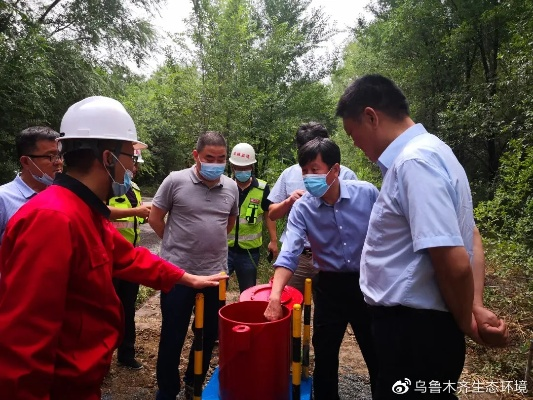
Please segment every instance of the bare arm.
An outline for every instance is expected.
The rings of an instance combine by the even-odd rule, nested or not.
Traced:
[[[281,295],[284,288],[289,280],[293,274],[292,270],[282,267],[277,267],[275,270],[271,293],[269,298],[269,302],[264,314],[266,319],[272,321],[279,319],[283,316],[281,302]]]
[[[483,301],[483,297],[485,274],[485,261],[484,250],[481,236],[477,227],[474,227],[473,248],[474,255],[472,269],[473,267],[474,290],[473,313],[477,324],[479,335],[483,340],[483,344],[496,347],[504,347],[508,344],[509,336],[509,330],[507,325],[503,319],[499,319],[492,311],[484,307]]]
[[[474,281],[472,271],[468,254],[463,246],[451,246],[449,247],[437,247],[428,249],[437,280],[438,285],[447,306],[461,330],[470,336],[474,334],[472,325],[473,317],[472,312],[474,293]]]
[[[274,221],[288,215],[293,204],[297,200],[305,193],[305,190],[298,189],[291,193],[289,197],[283,201],[279,203],[272,203],[269,207],[269,217]]]
[[[201,276],[190,274],[186,272],[176,283],[179,284],[195,288],[200,288],[218,286],[221,280],[226,280],[230,277],[224,273],[224,275],[218,274],[206,276]]]
[[[150,213],[151,208],[151,204],[142,204],[133,208],[123,208],[108,206],[110,212],[110,220],[115,220],[123,218],[131,217],[148,218]]]
[[[156,206],[152,205],[148,220],[149,224],[157,235],[162,239],[164,231],[165,223],[164,219],[167,212],[161,209]]]
[[[279,252],[278,248],[277,233],[276,222],[272,220],[269,216],[269,211],[265,211],[267,212],[264,212],[264,216],[265,224],[269,234],[270,240],[269,244],[268,245],[267,249],[273,253],[274,260],[276,258]]]
[[[228,219],[227,228],[227,233],[229,234],[235,225],[237,216],[235,214],[234,216],[230,216]]]
[[[483,246],[481,236],[479,231],[477,227],[474,227],[473,244],[473,253],[474,253],[472,266],[474,283],[474,306],[483,306],[483,296],[485,276],[485,259]]]

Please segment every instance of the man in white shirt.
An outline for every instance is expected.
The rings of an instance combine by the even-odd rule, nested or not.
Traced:
[[[434,135],[429,134],[421,124],[415,124],[409,116],[409,106],[403,93],[391,80],[379,75],[367,75],[357,79],[346,89],[337,106],[337,115],[343,119],[345,131],[370,160],[377,163],[383,173],[383,182],[379,196],[373,208],[361,258],[360,285],[373,317],[373,330],[379,366],[379,372],[375,399],[393,399],[400,393],[409,393],[409,399],[425,395],[415,390],[415,382],[422,382],[427,388],[431,380],[448,385],[448,390],[438,394],[444,398],[454,398],[458,380],[463,368],[465,355],[465,333],[478,343],[497,346],[504,346],[509,335],[506,324],[483,306],[482,246],[474,221],[471,195],[466,173],[449,147]]]

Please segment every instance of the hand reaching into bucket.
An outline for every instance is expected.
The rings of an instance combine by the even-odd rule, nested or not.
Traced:
[[[270,300],[266,309],[264,313],[265,318],[270,321],[274,321],[279,319],[283,317],[283,312],[280,300],[276,300],[270,299]]]
[[[266,319],[270,321],[274,321],[279,319],[283,317],[283,311],[281,303],[281,296],[283,290],[290,278],[294,274],[292,270],[282,267],[278,267],[274,264],[275,271],[274,276],[272,280],[272,289],[269,298],[269,303],[265,311],[264,315]]]

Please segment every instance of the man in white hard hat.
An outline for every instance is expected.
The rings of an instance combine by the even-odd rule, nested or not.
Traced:
[[[151,204],[142,202],[140,189],[136,183],[132,181],[131,186],[125,195],[112,197],[108,202],[110,212],[110,219],[113,224],[126,239],[135,246],[139,245],[140,237],[140,225],[147,222],[151,207]],[[135,341],[136,337],[135,326],[135,306],[140,285],[138,283],[116,278],[113,281],[116,292],[123,306],[125,323],[124,336],[122,341],[117,350],[117,360],[119,365],[135,370],[140,370],[143,366],[135,357]],[[135,161],[132,169],[134,179],[137,172],[139,163],[145,163],[142,158],[140,149],[135,149],[134,152]]]
[[[278,249],[276,223],[269,218],[268,213],[270,202],[267,198],[270,192],[269,184],[253,176],[253,165],[257,162],[253,147],[247,143],[239,143],[233,148],[229,159],[235,181],[239,189],[239,207],[240,213],[235,226],[228,236],[228,268],[230,276],[235,270],[241,293],[248,288],[256,285],[257,270],[262,242],[262,235],[263,221],[269,233],[270,241],[267,248],[272,257],[277,257]]]
[[[108,198],[126,193],[130,185],[134,146],[147,147],[138,141],[134,123],[122,104],[112,99],[98,96],[85,99],[71,106],[63,117],[59,147],[68,166],[68,174],[57,174],[54,184],[30,200],[9,222],[0,251],[0,398],[14,400],[96,400],[101,398],[100,387],[110,365],[113,351],[120,340],[124,324],[122,307],[113,287],[112,277],[138,282],[167,292],[177,283],[194,287],[217,286],[220,276],[193,276],[152,254],[145,248],[135,247],[118,232],[108,219],[109,211],[105,203]]]
[[[63,161],[58,153],[56,140],[60,135],[51,128],[43,126],[35,126],[24,129],[15,138],[17,156],[20,163],[21,169],[14,180],[0,187],[0,244],[8,221],[18,209],[37,193],[45,189],[51,184],[56,173],[62,171]]]

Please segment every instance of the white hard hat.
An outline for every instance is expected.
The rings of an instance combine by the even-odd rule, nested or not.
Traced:
[[[231,155],[229,160],[231,164],[238,166],[245,166],[250,165],[256,163],[255,152],[252,146],[246,143],[238,143],[232,150]]]
[[[104,139],[126,141],[132,142],[135,149],[140,149],[147,148],[146,144],[138,141],[137,133],[133,120],[121,103],[114,99],[101,96],[93,96],[80,101],[69,107],[62,120],[60,130],[61,136],[58,140],[75,139]]]
[[[144,159],[142,158],[141,151],[140,149],[134,149],[134,156],[138,157],[137,158],[136,161],[138,163],[144,163]]]

